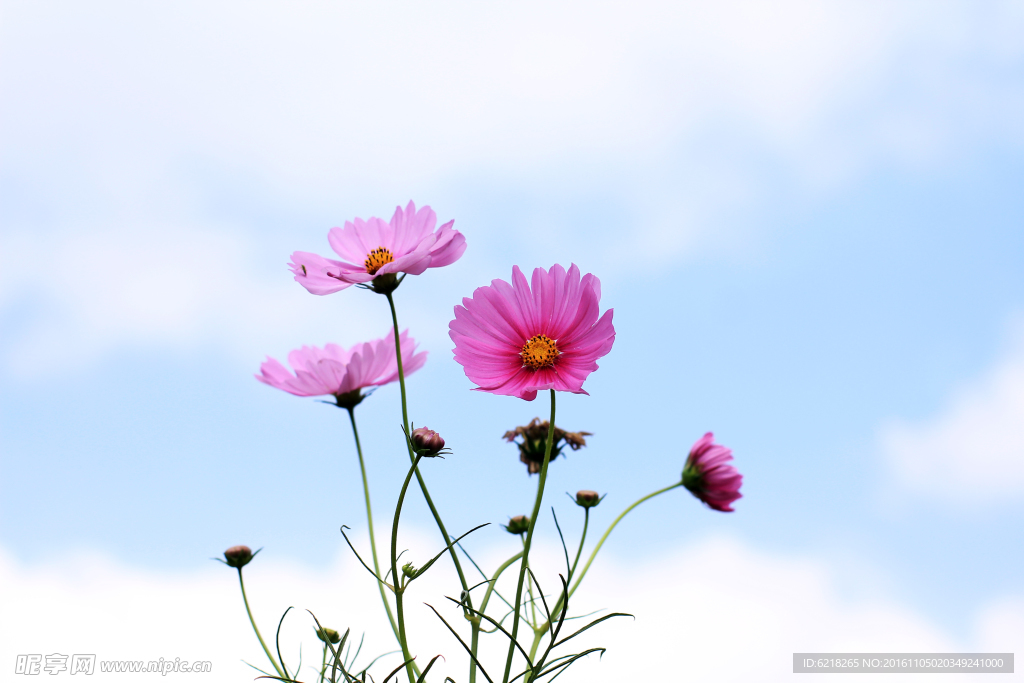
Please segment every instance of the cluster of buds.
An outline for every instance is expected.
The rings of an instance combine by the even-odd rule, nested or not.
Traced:
[[[518,427],[505,433],[503,438],[510,443],[516,443],[519,449],[521,462],[527,465],[529,475],[540,472],[544,459],[550,422],[535,418],[527,425]],[[562,449],[567,445],[573,450],[578,450],[587,444],[584,437],[593,435],[586,431],[574,432],[568,432],[556,426],[553,431],[553,441],[550,457],[552,461],[562,453]]]

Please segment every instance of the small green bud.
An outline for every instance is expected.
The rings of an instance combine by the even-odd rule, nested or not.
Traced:
[[[340,640],[340,635],[336,630],[328,628],[321,629],[317,629],[316,632],[317,637],[323,642],[329,642],[332,644],[337,644]]]
[[[576,502],[580,507],[587,508],[596,507],[601,502],[602,498],[597,492],[589,490],[579,490],[576,495]]]
[[[530,520],[526,515],[520,515],[511,518],[505,527],[508,532],[512,534],[521,535],[528,532]]]
[[[415,577],[417,572],[417,568],[410,562],[402,566],[402,571],[405,576],[411,579]]]

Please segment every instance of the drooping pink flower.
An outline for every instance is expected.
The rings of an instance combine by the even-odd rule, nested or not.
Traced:
[[[476,289],[472,298],[464,298],[462,305],[455,307],[455,318],[449,325],[455,360],[462,365],[468,378],[478,385],[477,390],[533,400],[539,390],[551,389],[586,394],[582,387],[589,374],[598,369],[596,360],[611,351],[615,336],[611,309],[599,315],[600,283],[597,277],[587,274],[581,278],[579,269],[573,264],[568,271],[556,264],[549,271],[534,269],[531,286],[517,265],[513,269],[512,284],[496,279],[490,285]]]
[[[726,512],[734,511],[730,504],[743,496],[739,492],[743,477],[730,462],[733,458],[731,449],[714,443],[713,432],[708,432],[693,445],[688,457],[682,473],[682,483],[693,495],[715,510]]]
[[[350,407],[362,400],[361,390],[366,387],[383,385],[398,380],[398,372],[393,331],[389,331],[385,338],[353,345],[348,351],[337,344],[328,344],[323,348],[305,346],[289,353],[288,361],[293,369],[294,375],[278,361],[270,357],[262,364],[256,380],[298,396],[315,396],[334,395],[341,407]],[[406,330],[400,337],[404,374],[408,376],[423,366],[428,352],[415,353],[416,343]]]
[[[313,294],[326,295],[359,283],[366,283],[390,274],[389,285],[392,290],[397,272],[418,275],[428,268],[446,266],[458,260],[467,248],[464,236],[452,227],[454,220],[444,224],[435,233],[436,213],[427,205],[418,210],[411,200],[404,210],[398,206],[389,224],[374,216],[365,221],[359,218],[346,222],[343,228],[334,227],[329,231],[328,240],[332,248],[343,260],[333,260],[308,252],[293,252],[289,266],[296,280]]]

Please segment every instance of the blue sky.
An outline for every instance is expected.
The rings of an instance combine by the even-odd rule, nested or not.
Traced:
[[[453,529],[501,521],[528,508],[533,488],[502,432],[548,410],[543,398],[533,403],[471,392],[446,335],[452,307],[478,286],[522,268],[574,262],[603,279],[603,306],[615,308],[616,346],[586,385],[592,396],[560,398],[559,425],[596,432],[588,447],[553,465],[550,499],[568,519],[575,509],[561,492],[590,487],[610,494],[598,512],[605,521],[632,500],[677,479],[689,445],[708,429],[733,450],[746,482],[735,515],[714,514],[675,491],[630,518],[607,549],[614,561],[659,562],[696,542],[727,538],[754,553],[823,562],[846,603],[885,599],[966,643],[983,607],[1022,604],[1024,462],[1024,17],[1020,3],[801,4],[643,5],[627,13],[611,5],[446,5],[443,9],[315,3],[287,11],[269,4],[181,4],[161,10],[111,2],[46,11],[34,3],[6,3],[0,63],[0,548],[20,567],[54,567],[66,553],[97,553],[139,571],[190,572],[238,541],[314,568],[330,567],[339,553],[338,524],[361,525],[357,471],[344,412],[259,385],[252,377],[262,360],[304,344],[353,343],[388,331],[385,300],[361,290],[314,298],[292,281],[284,265],[294,249],[327,253],[326,230],[356,216],[389,216],[398,202],[428,203],[466,235],[470,247],[458,264],[409,279],[396,294],[401,321],[431,354],[427,366],[410,379],[412,418],[442,432],[456,454],[426,473]],[[403,471],[396,387],[384,387],[358,409],[377,508],[388,509]],[[485,549],[506,541],[494,526],[476,541]],[[426,525],[422,505],[412,504],[409,523]]]

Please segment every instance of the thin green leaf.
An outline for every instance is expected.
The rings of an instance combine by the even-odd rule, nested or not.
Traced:
[[[345,529],[351,529],[343,524],[340,530],[346,542],[354,554],[362,565],[375,579],[394,592],[394,587],[387,583],[385,579],[381,579],[363,560],[350,541],[345,533]]]
[[[462,645],[473,661],[479,668],[489,683],[493,683],[493,681],[470,648],[453,628],[440,614],[432,605],[425,603],[446,626]]]
[[[601,622],[614,617],[627,616],[635,619],[635,616],[627,613],[612,613],[596,620],[587,625],[570,635],[555,643],[555,647],[562,644]]]
[[[453,545],[473,532],[490,524],[491,523],[484,523],[468,531],[450,543],[432,559],[426,563],[423,567],[418,570],[412,578],[414,579],[419,577],[428,569],[446,552],[450,550]]]
[[[438,658],[442,658],[442,655],[438,654],[432,659],[430,661],[419,677],[417,678],[416,683],[424,683],[426,675],[429,671]]]

